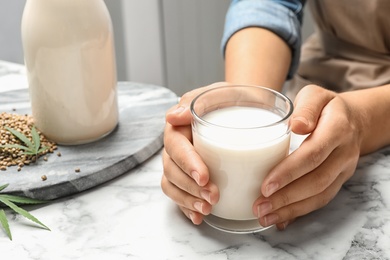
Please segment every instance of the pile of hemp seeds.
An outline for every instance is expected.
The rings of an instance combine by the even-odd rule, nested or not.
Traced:
[[[37,133],[39,134],[41,145],[41,147],[47,147],[48,149],[36,155],[26,155],[23,150],[16,148],[0,148],[0,171],[6,171],[8,167],[17,166],[17,170],[21,171],[24,166],[32,163],[36,161],[39,157],[44,156],[48,153],[53,153],[57,148],[56,143],[49,141],[37,128]],[[26,114],[24,115],[2,112],[0,115],[0,145],[14,144],[23,145],[25,144],[5,128],[8,127],[18,131],[24,134],[28,138],[32,141],[31,131],[33,124],[33,120],[32,116]]]

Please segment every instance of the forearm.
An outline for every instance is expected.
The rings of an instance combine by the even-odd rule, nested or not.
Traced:
[[[256,27],[249,27],[241,30],[234,34],[227,43],[225,55],[225,78],[227,82],[241,84],[259,85],[271,88],[280,91],[285,81],[291,62],[291,50],[284,40],[280,38],[275,34],[268,30]]]
[[[390,85],[386,85],[379,87],[355,91],[346,92],[340,95],[350,104],[352,104],[352,108],[359,113],[362,122],[361,127],[362,141],[360,150],[362,155],[373,152],[385,146],[390,145]]]

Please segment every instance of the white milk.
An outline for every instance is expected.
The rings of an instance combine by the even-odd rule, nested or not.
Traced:
[[[206,121],[219,126],[202,125],[198,124],[193,130],[193,140],[195,148],[209,168],[211,181],[219,187],[220,193],[220,199],[217,205],[213,206],[212,214],[222,218],[237,220],[247,220],[255,218],[252,209],[253,202],[259,197],[262,181],[271,169],[287,155],[289,150],[290,134],[288,127],[284,122],[270,127],[261,128],[257,126],[265,126],[279,121],[283,118],[278,115],[263,109],[247,107],[230,107],[213,111],[201,117]]]
[[[48,138],[62,144],[76,144],[89,142],[98,139],[112,131],[118,122],[115,57],[112,24],[107,8],[102,0],[27,0],[22,21],[22,39],[28,78],[33,117],[36,125]]]

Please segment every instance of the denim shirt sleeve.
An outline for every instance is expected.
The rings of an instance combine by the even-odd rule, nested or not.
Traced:
[[[291,79],[298,67],[299,63],[301,43],[301,27],[303,12],[303,6],[306,0],[232,0],[228,11],[226,17],[224,32],[221,44],[221,48],[224,55],[225,51],[226,45],[232,35],[236,32],[247,27],[260,27],[265,28],[275,33],[284,40],[290,47],[292,51],[292,60],[287,78],[287,79]]]

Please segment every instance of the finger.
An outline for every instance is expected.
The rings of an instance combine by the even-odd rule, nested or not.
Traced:
[[[190,107],[187,103],[186,105],[184,102],[176,105],[169,109],[166,114],[166,121],[171,124],[175,126],[183,126],[191,124],[192,116],[190,112]]]
[[[202,187],[197,184],[194,179],[193,179],[183,172],[168,156],[165,151],[163,151],[164,169],[164,176],[170,183],[174,185],[174,188],[182,190],[191,195],[197,198],[200,198],[207,201],[209,204],[214,205],[216,204],[219,198],[219,193],[218,189],[216,185],[210,182],[206,184],[206,185]],[[170,192],[169,188],[172,188],[172,185],[163,187],[165,193],[170,197]],[[183,204],[182,202],[178,202],[178,204]],[[179,199],[184,199],[183,197]]]
[[[204,200],[196,197],[180,189],[170,182],[168,180],[164,174],[161,181],[161,185],[162,189],[166,195],[174,201],[178,205],[193,211],[196,211],[204,215],[206,215],[210,214],[211,210],[211,205]]]
[[[293,224],[291,223],[295,222],[296,219],[295,218],[293,219],[279,223],[276,224],[277,229],[281,231],[285,230],[286,229],[288,225]]]
[[[180,210],[185,214],[185,216],[191,220],[193,224],[198,225],[200,225],[203,221],[204,215],[195,211],[190,210],[184,207],[179,206]]]
[[[347,173],[352,174],[355,166],[359,157],[357,152],[352,156],[346,158],[342,156],[346,151],[342,149],[336,149],[327,159],[322,165],[313,171],[288,185],[268,198],[260,197],[254,204],[258,217],[262,217],[276,210],[297,202],[302,201],[308,198],[316,196],[328,188],[335,180],[342,171],[344,175],[342,179],[344,182],[351,176],[346,174]],[[346,167],[341,165],[349,165]],[[352,167],[352,169],[348,169],[348,167]]]
[[[321,138],[320,130],[318,130],[305,139],[299,148],[289,155],[270,171],[270,172],[264,179],[261,189],[263,196],[268,197],[287,185],[313,170],[323,163],[325,160],[336,147],[336,142],[331,142],[325,139]]]
[[[175,127],[167,123],[165,128],[164,141],[164,146],[165,150],[169,156],[181,169],[185,173],[190,176],[196,181],[198,185],[203,186],[208,183],[209,179],[208,169],[201,158],[195,150],[191,142],[192,138],[191,127],[189,126],[185,126]]]
[[[342,112],[345,110],[342,103],[335,97],[324,109],[318,123],[317,128],[305,139],[300,147],[288,156],[280,163],[271,170],[264,180],[262,186],[262,193],[265,197],[269,197],[273,193],[321,165],[334,149],[340,145],[349,143],[349,145],[353,144],[357,145],[355,139],[355,132],[348,119],[348,115]],[[359,148],[350,148],[354,151]],[[340,163],[345,164],[345,162]]]
[[[335,93],[324,89],[315,85],[308,85],[301,90],[298,94],[295,100],[294,105],[294,111],[292,117],[291,115],[290,123],[292,131],[297,134],[303,134],[303,135],[311,133],[315,129],[323,108],[335,97]]]
[[[336,178],[335,182],[325,190],[317,195],[309,198],[289,205],[285,207],[279,209],[259,219],[260,224],[266,227],[278,223],[283,223],[292,219],[305,215],[326,205],[331,201],[340,189],[344,181],[344,174],[340,174],[338,178]]]
[[[188,125],[191,123],[192,117],[190,110],[190,105],[193,99],[200,94],[206,90],[220,86],[224,86],[228,84],[229,83],[223,82],[219,82],[211,85],[193,90],[184,94],[180,99],[179,103],[168,110],[166,114],[166,121],[172,125],[177,126],[181,126]]]

